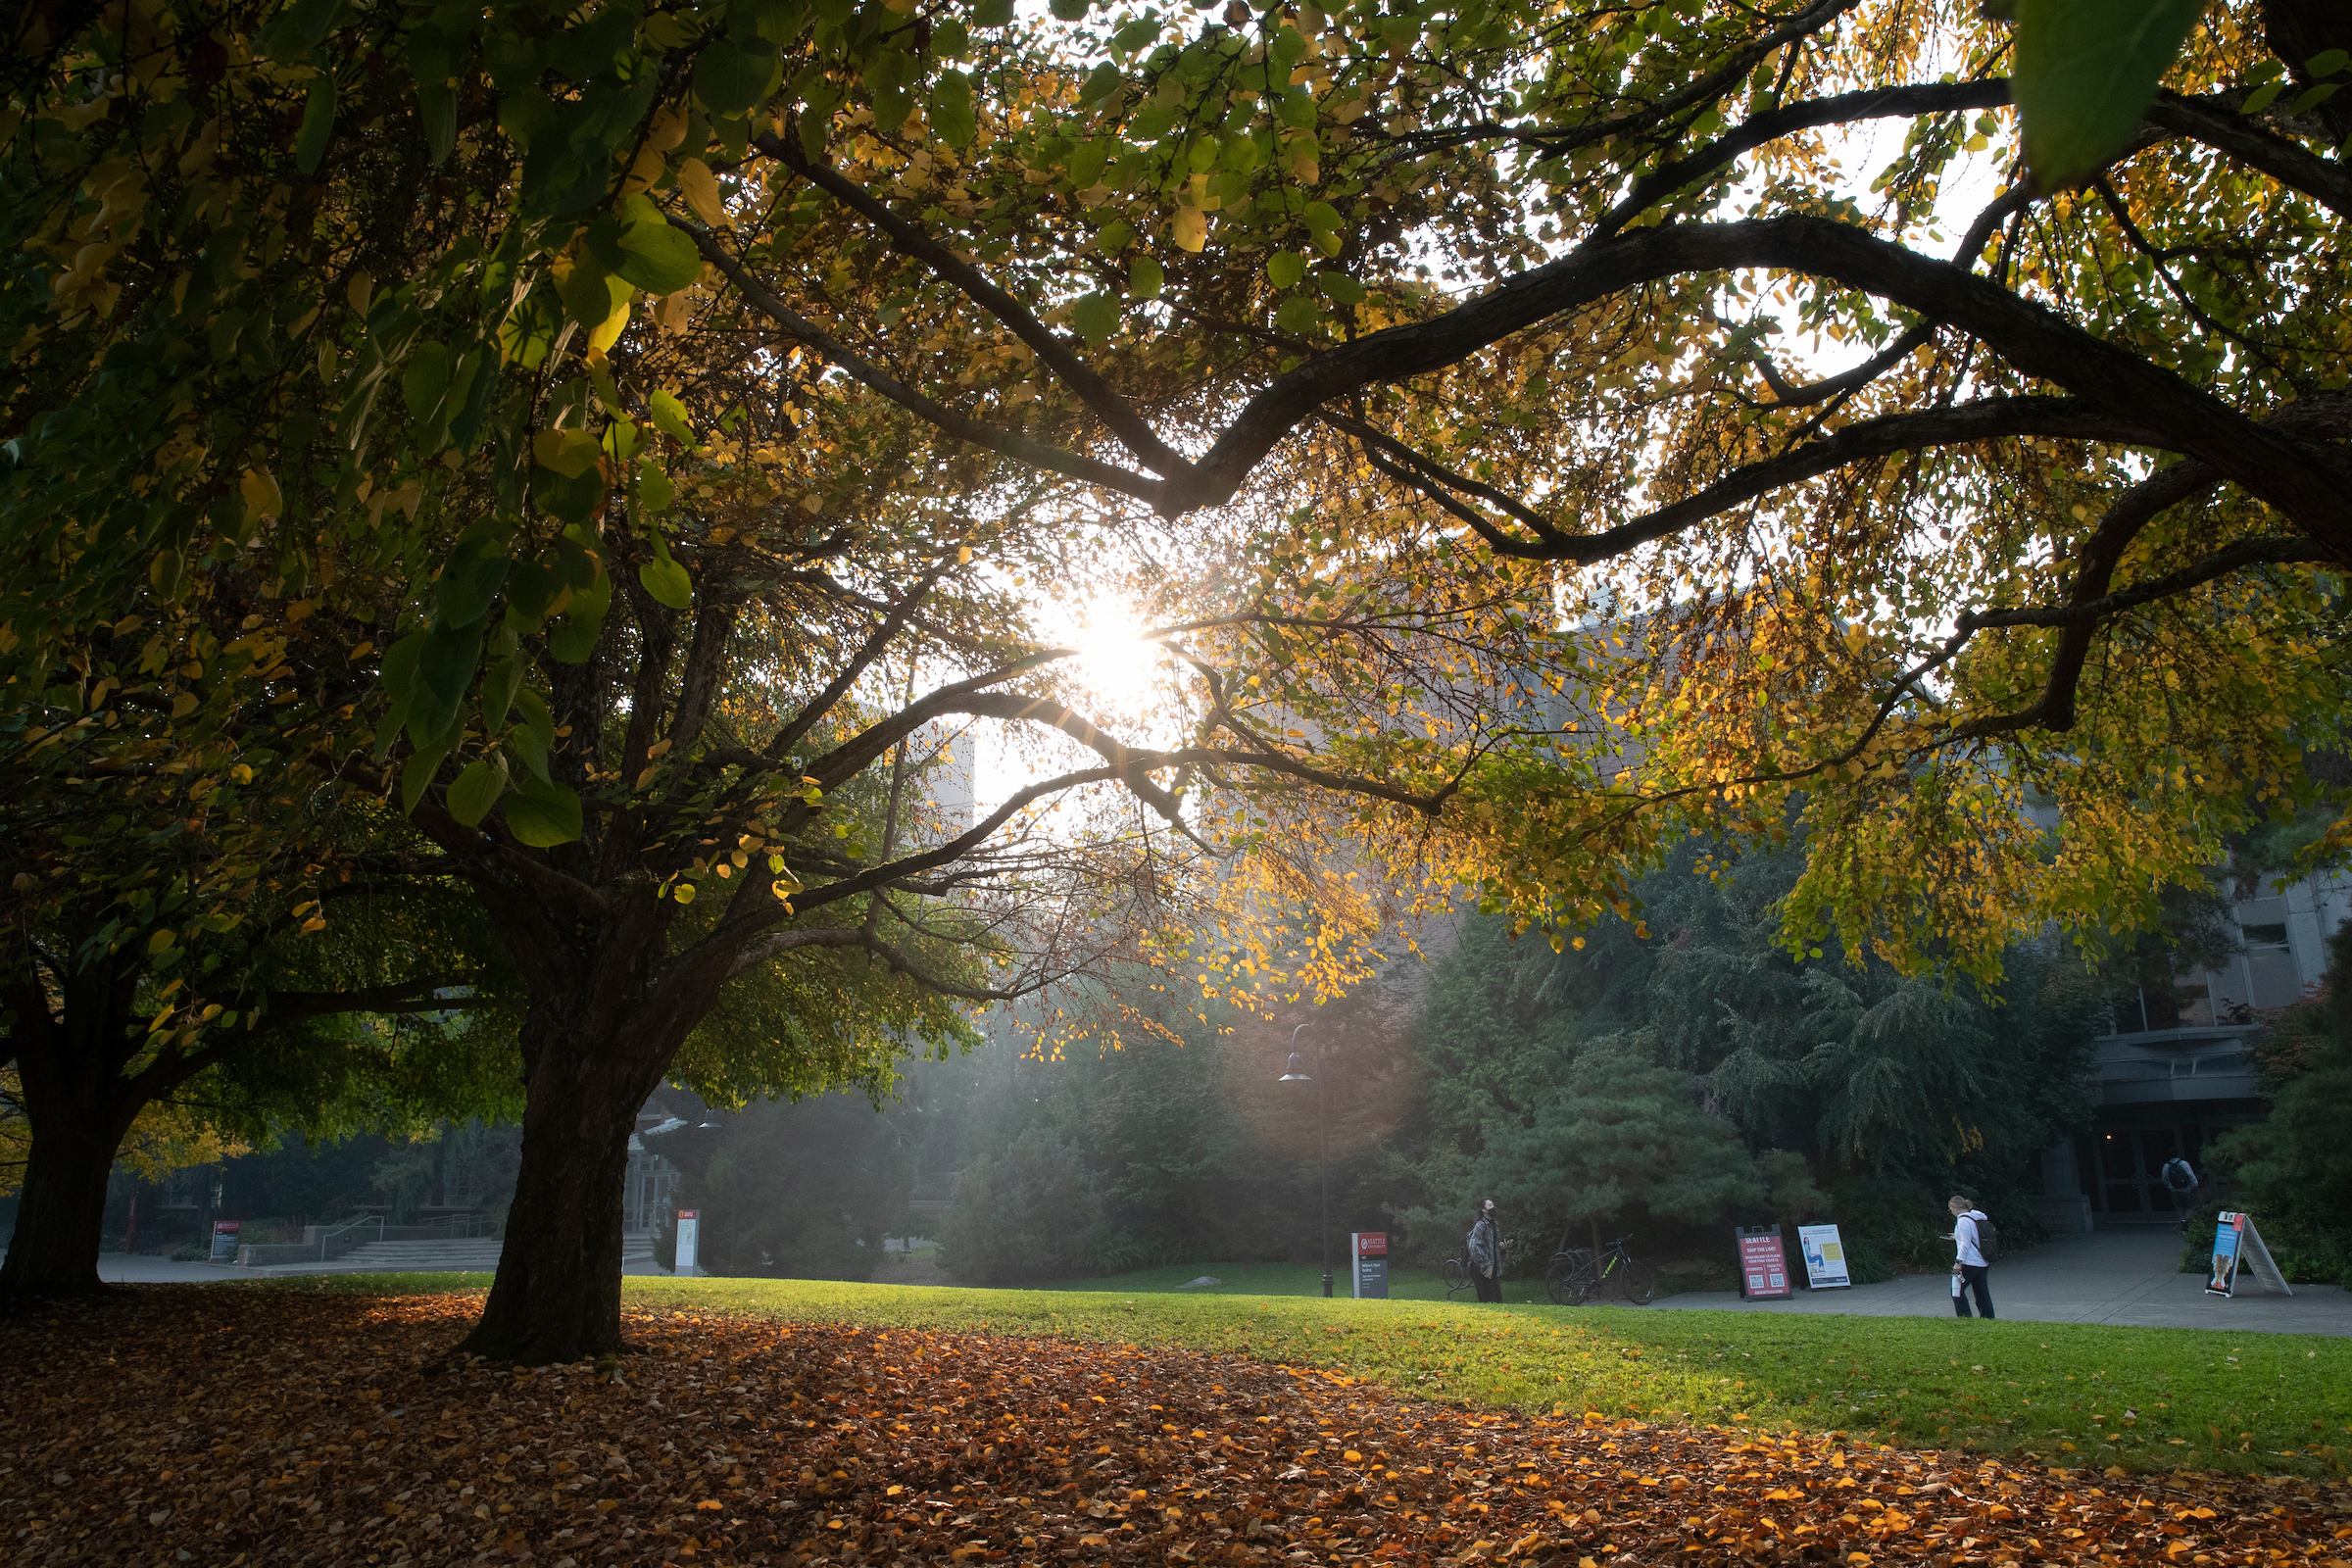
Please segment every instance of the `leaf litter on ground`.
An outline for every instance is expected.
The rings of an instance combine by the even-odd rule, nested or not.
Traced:
[[[2125,1476],[1877,1446],[1838,1434],[1776,1435],[1580,1412],[1551,1419],[1401,1399],[1329,1369],[1161,1348],[636,1307],[625,1318],[633,1355],[528,1370],[448,1355],[479,1306],[469,1294],[380,1298],[214,1288],[156,1287],[0,1325],[0,1541],[14,1563],[432,1564],[464,1562],[744,1564],[1080,1561],[1642,1564],[1721,1562],[2251,1564],[2291,1558],[2342,1568],[2335,1537],[2352,1537],[2352,1494],[2339,1484],[2211,1475]]]

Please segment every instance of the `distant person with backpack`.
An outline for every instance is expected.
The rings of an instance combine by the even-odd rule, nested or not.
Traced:
[[[1482,1200],[1467,1240],[1467,1250],[1478,1301],[1499,1303],[1502,1299],[1499,1282],[1499,1267],[1502,1256],[1502,1242],[1494,1200],[1489,1198]]]
[[[1990,1321],[1995,1315],[1989,1295],[1987,1279],[1989,1256],[1997,1248],[1997,1231],[1985,1214],[1974,1207],[1967,1198],[1955,1195],[1949,1199],[1948,1208],[1955,1225],[1950,1239],[1955,1243],[1953,1304],[1956,1317],[1966,1318],[1972,1316],[1967,1292],[1974,1291],[1978,1315]]]

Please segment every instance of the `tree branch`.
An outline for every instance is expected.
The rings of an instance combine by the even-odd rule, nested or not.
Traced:
[[[1034,441],[966,416],[905,385],[791,308],[759,281],[708,231],[671,215],[667,220],[693,240],[699,252],[725,275],[747,301],[800,342],[812,349],[859,382],[928,421],[948,435],[1037,467],[1151,502],[1155,500],[1160,484],[1134,472]]]
[[[921,262],[1014,332],[1148,468],[1164,476],[1188,470],[1191,464],[1164,443],[1123,397],[1081,360],[1075,350],[1012,297],[912,221],[894,213],[861,186],[823,164],[809,161],[796,143],[768,132],[753,137],[752,144],[807,178],[884,232],[898,252]]]

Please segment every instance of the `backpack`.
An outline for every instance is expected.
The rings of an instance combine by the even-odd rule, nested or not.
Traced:
[[[1974,1211],[1979,1250],[1988,1265],[1998,1258],[2000,1248],[2000,1234],[1998,1228],[1991,1219],[1981,1210]]]

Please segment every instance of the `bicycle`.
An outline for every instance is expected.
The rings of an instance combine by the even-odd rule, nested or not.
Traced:
[[[1591,1249],[1561,1249],[1554,1256],[1544,1278],[1548,1294],[1556,1304],[1579,1305],[1608,1296],[1621,1297],[1628,1305],[1647,1305],[1654,1299],[1656,1283],[1655,1269],[1634,1258],[1625,1249],[1631,1234],[1615,1239],[1596,1255]]]
[[[1466,1255],[1447,1258],[1440,1266],[1440,1276],[1449,1299],[1462,1291],[1473,1288],[1475,1279]],[[1500,1244],[1506,1256],[1516,1240],[1507,1238]]]

